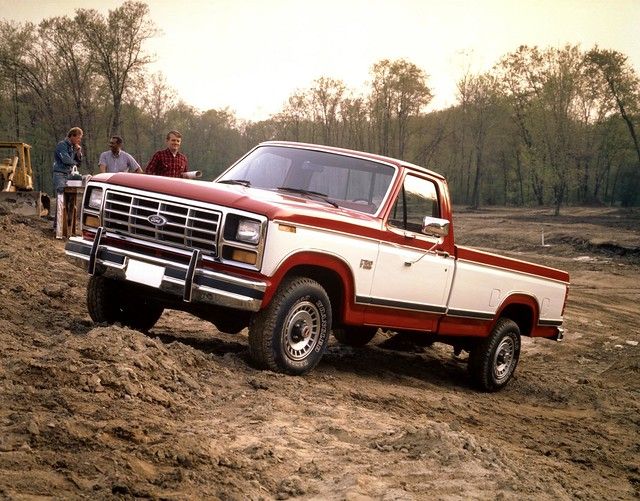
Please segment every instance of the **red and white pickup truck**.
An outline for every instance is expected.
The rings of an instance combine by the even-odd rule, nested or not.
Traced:
[[[319,363],[331,332],[340,343],[356,346],[367,344],[379,329],[412,333],[428,342],[439,341],[469,352],[469,369],[474,383],[482,390],[495,391],[511,379],[519,358],[521,335],[559,340],[569,281],[567,272],[455,245],[450,196],[445,179],[433,171],[395,159],[333,147],[287,142],[265,142],[253,149],[212,182],[120,173],[95,175],[87,184],[82,207],[82,236],[69,239],[65,251],[91,274],[87,296],[89,314],[95,322],[120,323],[143,331],[152,328],[165,308],[185,310],[214,323],[220,331],[236,333],[248,326],[249,352],[258,367],[294,374],[306,373]]]

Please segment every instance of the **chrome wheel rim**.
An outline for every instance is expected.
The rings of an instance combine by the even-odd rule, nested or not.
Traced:
[[[509,377],[514,369],[515,361],[515,341],[510,337],[505,337],[499,344],[493,356],[493,371],[496,382],[500,383]]]
[[[320,312],[314,303],[307,301],[303,301],[296,304],[294,308],[290,311],[285,320],[283,333],[284,337],[284,348],[287,355],[290,359],[297,361],[303,360],[311,353],[318,343],[322,326]]]

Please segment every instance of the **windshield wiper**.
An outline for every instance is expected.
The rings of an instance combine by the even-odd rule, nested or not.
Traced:
[[[241,179],[227,179],[219,181],[217,183],[226,184],[241,185],[246,187],[250,187],[251,185],[250,181]]]
[[[314,191],[290,187],[281,186],[276,189],[280,190],[303,195],[312,196],[319,198],[323,201],[337,208],[340,206],[328,198],[328,195],[326,194]]]

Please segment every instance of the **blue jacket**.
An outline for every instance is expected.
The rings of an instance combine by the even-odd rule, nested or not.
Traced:
[[[72,143],[66,138],[58,143],[55,150],[54,158],[53,171],[69,174],[73,165],[79,165],[83,156],[80,152],[76,152]]]

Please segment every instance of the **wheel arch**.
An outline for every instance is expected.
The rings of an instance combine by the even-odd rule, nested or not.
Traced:
[[[514,294],[505,299],[498,309],[493,325],[501,318],[508,318],[514,321],[518,326],[522,336],[530,336],[538,320],[539,310],[537,300],[532,296],[525,294]]]
[[[334,323],[342,321],[348,313],[352,311],[354,303],[354,278],[353,273],[349,265],[339,257],[333,255],[315,252],[301,252],[287,258],[278,269],[272,280],[272,284],[278,285],[287,278],[293,276],[302,276],[310,278],[319,283],[325,290],[331,302],[332,312]],[[273,286],[267,289],[263,303],[264,308],[272,299],[277,287]]]

